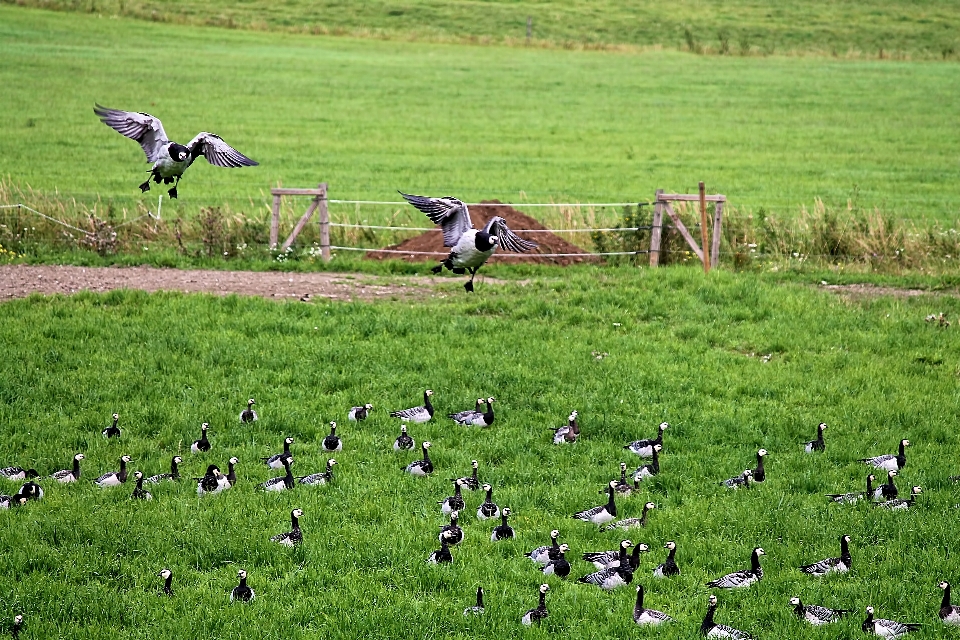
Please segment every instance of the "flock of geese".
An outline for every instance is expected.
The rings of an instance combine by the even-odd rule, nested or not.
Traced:
[[[664,450],[664,434],[670,424],[660,423],[656,437],[628,442],[623,448],[645,461],[631,473],[622,461],[619,476],[605,485],[606,503],[571,514],[571,518],[598,525],[603,530],[628,531],[645,527],[655,503],[646,501],[640,517],[618,518],[617,497],[626,497],[638,491],[644,481],[661,473],[660,457]],[[469,475],[450,479],[454,494],[437,501],[440,511],[450,522],[441,526],[438,536],[440,547],[427,557],[426,562],[439,565],[454,562],[453,549],[464,541],[464,531],[460,525],[461,514],[467,508],[463,492],[483,490],[485,496],[475,512],[478,521],[500,521],[490,532],[491,542],[513,539],[516,533],[509,523],[511,510],[494,502],[492,485],[479,480],[479,462],[473,459]],[[911,442],[902,439],[897,453],[865,458],[858,461],[886,474],[886,482],[875,486],[876,477],[872,472],[866,478],[866,490],[826,495],[829,501],[849,504],[864,500],[886,510],[910,510],[922,488],[913,487],[908,497],[900,497],[895,480],[907,464],[906,449]],[[575,582],[610,591],[632,584],[648,546],[624,538],[614,550],[582,553],[582,560],[593,564],[596,571],[577,578]],[[315,486],[333,482],[336,459],[328,458],[325,470],[299,477],[292,474],[294,437],[286,437],[282,452],[260,458],[264,465],[285,473],[261,483],[258,488],[268,492],[291,491],[299,485]],[[565,579],[572,574],[568,544],[559,542],[560,529],[550,531],[550,542],[524,555],[545,575]],[[13,466],[0,469],[0,479],[25,482],[13,496],[0,495],[0,509],[23,508],[28,502],[44,498],[36,469]],[[424,391],[422,405],[390,413],[401,420],[400,432],[393,444],[394,451],[413,451],[417,446],[407,423],[424,423],[434,419],[433,390]],[[762,547],[752,549],[749,566],[705,583],[713,589],[744,589],[764,579]],[[225,475],[216,464],[209,464],[203,476],[193,477],[199,497],[225,492],[237,484],[237,457],[231,457]],[[851,571],[850,535],[840,535],[840,554],[800,567],[801,572],[816,577]],[[853,612],[848,610],[803,603],[798,596],[788,602],[798,619],[817,626],[832,623]],[[920,624],[875,617],[874,607],[867,606],[862,631],[887,638],[896,638],[919,629]],[[131,474],[135,485],[130,499],[151,500],[152,496],[145,486],[187,480],[180,475],[181,455],[171,457],[169,473],[146,476],[138,470]],[[700,631],[706,638],[750,639],[749,633],[713,620],[720,601],[710,594]],[[447,415],[458,425],[488,427],[494,423],[494,397],[478,398],[473,408]],[[756,465],[719,483],[731,490],[747,490],[766,481],[764,459],[769,453],[764,448],[756,451]],[[637,582],[633,621],[639,625],[659,625],[673,621],[670,614],[644,606],[644,586]],[[661,580],[680,575],[676,541],[665,542],[666,558],[652,570],[651,576]],[[130,456],[122,455],[117,470],[106,472],[92,480],[100,488],[118,487],[129,481]],[[581,436],[578,411],[572,411],[565,425],[553,430],[552,442],[559,446],[576,443]],[[273,542],[290,547],[301,545],[304,539],[299,522],[304,512],[297,507],[290,512],[291,530],[270,537]],[[551,587],[544,583],[537,587],[538,604],[519,616],[522,625],[536,624],[548,616],[547,595]],[[952,605],[949,582],[938,583],[944,594],[937,616],[944,624],[960,626],[960,605]],[[76,453],[69,468],[53,472],[44,479],[56,485],[79,482],[84,453]],[[407,465],[405,471],[414,476],[430,476],[435,470],[429,454],[432,443],[424,440],[421,445],[422,458]],[[230,602],[249,602],[255,599],[255,591],[247,583],[247,571],[240,569],[230,595]],[[323,452],[333,453],[344,449],[335,422],[330,422],[330,433],[319,443]],[[209,424],[204,423],[190,449],[195,454],[207,453],[213,448],[208,437]],[[816,439],[803,444],[804,451],[812,454],[825,452],[824,431],[828,425],[820,423]],[[347,416],[350,421],[364,421],[373,409],[371,403],[350,408]],[[477,587],[476,604],[465,609],[464,616],[482,615],[485,610],[483,587]],[[239,415],[240,423],[252,423],[259,419],[252,397]],[[173,596],[173,572],[166,567],[157,574],[163,579],[162,594]],[[112,424],[101,432],[105,438],[122,438],[118,414],[114,413]],[[12,630],[16,639],[23,624],[23,614],[17,614]]]

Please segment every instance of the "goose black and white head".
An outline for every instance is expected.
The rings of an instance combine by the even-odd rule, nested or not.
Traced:
[[[634,487],[628,483],[626,478],[627,466],[625,462],[620,462],[620,476],[615,489],[619,495],[626,497],[632,494]]]
[[[497,504],[493,502],[492,496],[493,490],[491,484],[483,484],[482,487],[486,494],[485,500],[478,509],[477,514],[478,519],[483,520],[499,517],[500,515],[500,510]]]
[[[336,459],[330,458],[327,462],[326,470],[322,472],[312,474],[299,478],[299,483],[307,485],[322,485],[331,483],[334,477],[333,468],[337,463]]]
[[[452,554],[449,548],[451,536],[450,532],[442,532],[440,536],[441,548],[431,553],[427,560],[428,563],[433,564],[451,563],[453,559]]]
[[[166,481],[177,481],[180,479],[179,466],[182,462],[182,458],[179,456],[172,456],[171,463],[170,472],[154,475],[146,478],[144,482],[155,484]]]
[[[164,579],[164,584],[162,589],[162,593],[168,596],[173,596],[174,594],[172,587],[172,572],[169,568],[164,568],[159,572],[158,576]]]
[[[652,457],[653,453],[653,446],[658,444],[663,445],[663,432],[670,427],[667,422],[663,422],[659,425],[658,432],[658,437],[651,439],[646,439],[634,441],[624,446],[624,448],[641,457],[646,458]]]
[[[647,525],[649,513],[657,507],[653,502],[647,502],[644,506],[640,517],[627,518],[613,522],[601,528],[601,531],[620,530],[627,530],[635,528],[641,528]]]
[[[472,475],[458,478],[462,483],[463,488],[472,491],[474,491],[480,488],[480,484],[478,478],[478,460],[471,460],[472,471]]]
[[[460,418],[453,418],[460,426],[472,426],[487,427],[491,426],[494,421],[495,417],[493,409],[493,404],[496,398],[490,397],[486,399],[486,411],[478,410],[470,412],[463,412]]]
[[[118,426],[119,414],[115,412],[112,417],[113,420],[112,425],[104,429],[101,433],[106,438],[119,438],[121,435],[121,430]]]
[[[278,469],[283,468],[283,460],[288,459],[293,456],[292,455],[290,447],[295,441],[293,437],[285,437],[283,445],[283,451],[280,453],[272,455],[268,457],[262,458],[263,462],[270,468]]]
[[[736,490],[742,487],[749,487],[753,472],[751,469],[745,469],[741,475],[733,477],[723,481],[722,483],[725,487]]]
[[[12,496],[4,495],[0,495],[0,509],[9,509],[19,507],[25,505],[28,501],[28,496],[18,493]]]
[[[634,573],[629,557],[626,550],[634,544],[629,540],[623,540],[620,544],[620,559],[617,566],[605,568],[577,579],[578,583],[592,584],[606,590],[612,590],[628,584],[632,581]]]
[[[575,513],[572,518],[590,522],[599,525],[609,522],[616,517],[617,511],[614,497],[616,493],[615,489],[617,482],[612,480],[605,491],[608,493],[608,500],[606,504],[595,507]]]
[[[900,498],[889,500],[872,504],[877,507],[890,510],[905,510],[910,508],[915,502],[917,496],[922,493],[922,487],[918,486],[914,486],[911,491],[911,494],[909,498]]]
[[[569,574],[571,570],[571,566],[569,562],[565,557],[565,553],[569,550],[569,546],[565,543],[559,545],[557,554],[555,558],[551,558],[541,571],[546,575],[555,575],[561,578],[566,578]]]
[[[751,636],[745,632],[724,624],[719,624],[714,621],[714,614],[718,605],[718,601],[715,595],[710,595],[708,601],[708,608],[700,629],[700,634],[708,638],[729,638],[733,640],[751,640]]]
[[[194,453],[209,452],[211,447],[207,434],[210,425],[206,422],[201,425],[201,437],[192,443],[191,450]]]
[[[39,473],[34,469],[27,469],[17,466],[12,466],[0,469],[0,477],[13,481],[31,479],[39,477]]]
[[[706,583],[708,587],[731,589],[748,587],[763,578],[763,570],[760,564],[759,557],[765,555],[763,548],[756,547],[751,554],[751,568],[729,573],[719,578]]]
[[[330,434],[323,439],[322,444],[322,450],[329,452],[337,452],[342,450],[343,444],[341,439],[336,434],[336,430],[337,426],[336,422],[331,421],[329,424],[331,429]]]
[[[894,482],[894,478],[899,474],[894,470],[889,470],[887,473],[888,478],[886,483],[883,484],[876,488],[873,495],[873,499],[879,499],[892,500],[898,497],[898,490]]]
[[[504,507],[501,513],[501,524],[494,528],[491,534],[491,541],[496,541],[514,538],[515,534],[514,530],[508,523],[508,518],[511,512],[510,508]]]
[[[462,494],[463,481],[457,478],[454,482],[454,494],[437,503],[441,505],[441,511],[444,515],[448,515],[454,511],[459,511],[465,509],[465,503]]]
[[[50,478],[62,483],[71,483],[79,480],[81,473],[80,462],[85,459],[84,454],[78,453],[73,457],[72,468],[58,471],[52,474]]]
[[[545,597],[550,588],[548,584],[541,584],[539,588],[539,603],[537,607],[529,610],[522,616],[521,621],[523,625],[530,626],[534,624],[538,624],[549,615],[545,602]]]
[[[260,487],[267,491],[274,492],[280,492],[293,489],[295,485],[295,477],[293,476],[291,468],[295,460],[291,457],[283,460],[283,465],[286,472],[284,476],[272,478],[262,483]]]
[[[944,592],[940,607],[938,611],[938,616],[944,624],[956,626],[960,626],[960,605],[951,605],[951,585],[945,581],[941,581],[938,585]]]
[[[432,473],[434,468],[429,456],[429,448],[433,445],[428,441],[424,441],[421,445],[423,455],[423,459],[410,463],[404,470],[412,475],[420,477],[427,476]]]
[[[131,112],[108,108],[96,103],[94,111],[101,121],[122,135],[139,143],[145,154],[148,162],[152,163],[148,179],[139,185],[141,192],[149,191],[151,178],[156,184],[176,184],[167,191],[170,198],[178,198],[177,186],[182,176],[198,157],[204,156],[211,165],[227,168],[254,166],[258,164],[229,145],[217,135],[207,132],[198,133],[186,146],[168,140],[160,119],[142,112]]]
[[[136,481],[136,485],[131,497],[133,499],[149,501],[153,499],[153,496],[143,488],[144,478],[142,471],[135,471],[134,476]]]
[[[900,471],[906,464],[905,447],[910,446],[910,441],[905,439],[900,441],[899,450],[898,454],[887,454],[870,458],[859,459],[858,461],[885,471],[891,471],[889,470]]]
[[[675,560],[677,546],[674,541],[669,541],[664,544],[664,548],[668,549],[668,555],[664,562],[659,565],[654,569],[653,574],[656,577],[662,577],[675,576],[680,574],[679,568]]]
[[[220,481],[222,474],[218,467],[211,463],[207,468],[205,475],[201,478],[196,478],[198,483],[197,488],[198,496],[220,493],[224,488]]]
[[[559,530],[553,529],[550,534],[551,545],[543,545],[536,548],[526,555],[534,562],[541,565],[545,565],[558,554],[559,549],[558,538],[560,534]]]
[[[253,408],[256,399],[250,398],[247,404],[247,408],[240,413],[239,418],[241,423],[248,423],[256,421],[259,419],[257,412]]]
[[[120,458],[120,467],[119,471],[111,472],[106,473],[94,480],[95,484],[100,487],[107,487],[118,486],[126,482],[128,475],[126,464],[132,461],[130,455],[125,455]]]
[[[237,481],[236,471],[235,468],[239,461],[237,457],[231,457],[228,461],[228,473],[220,476],[217,480],[221,486],[223,490],[228,489],[236,485]]]
[[[369,413],[373,408],[372,404],[368,403],[362,406],[355,406],[350,409],[348,413],[348,420],[353,421],[362,421],[366,419]]]
[[[20,631],[22,629],[24,618],[22,614],[17,614],[14,618],[12,627],[11,628],[11,635],[13,640],[18,640]]]
[[[809,575],[820,577],[834,572],[841,573],[848,572],[852,565],[852,559],[849,550],[849,544],[852,538],[848,535],[840,535],[841,552],[839,557],[827,558],[811,564],[800,567],[801,571]]]
[[[633,619],[636,624],[643,626],[656,626],[673,620],[671,617],[661,611],[650,609],[644,607],[644,587],[638,583],[637,588],[637,596],[633,613]]]
[[[404,421],[409,421],[417,423],[424,423],[432,419],[434,412],[434,408],[431,402],[430,398],[433,394],[432,390],[428,389],[424,391],[424,405],[389,413],[391,417],[397,417]]]
[[[652,459],[650,463],[641,466],[636,469],[633,474],[633,478],[635,485],[646,479],[651,478],[660,473],[659,455],[662,450],[662,444],[654,444],[652,447]],[[633,488],[639,488],[637,485]]]
[[[291,511],[291,531],[272,536],[270,540],[284,546],[293,547],[302,543],[302,532],[299,523],[299,519],[303,514],[302,509],[296,508]]]
[[[757,451],[756,457],[757,461],[757,467],[751,471],[752,480],[755,482],[764,482],[765,478],[764,459],[768,454],[767,450],[762,448]]]
[[[476,597],[476,605],[465,609],[463,613],[464,616],[481,615],[484,613],[483,588],[478,586]]]
[[[808,453],[819,452],[823,452],[825,449],[825,442],[823,437],[823,433],[827,426],[825,423],[821,422],[818,426],[817,433],[817,437],[815,440],[804,442],[804,451]]]
[[[412,450],[415,446],[415,440],[408,434],[406,425],[402,425],[400,434],[396,439],[393,446],[395,451],[406,450]]]
[[[247,572],[242,569],[238,571],[239,584],[231,590],[230,601],[249,602],[255,599],[255,591],[247,585]]]
[[[789,601],[797,618],[805,621],[815,626],[821,626],[838,620],[852,611],[844,609],[833,609],[817,605],[804,605],[799,597],[792,597]]]
[[[831,502],[846,503],[850,504],[855,503],[862,499],[871,499],[875,490],[873,484],[877,479],[873,474],[869,474],[866,478],[866,491],[860,492],[853,492],[841,494],[826,494]]]
[[[449,545],[453,546],[461,543],[464,537],[464,533],[458,523],[459,519],[459,511],[454,511],[450,513],[450,523],[446,525],[441,525],[438,539],[442,542],[445,537]]]
[[[917,623],[904,623],[892,620],[880,618],[874,618],[875,609],[871,606],[866,606],[866,617],[862,624],[862,628],[863,632],[877,635],[885,638],[892,639],[900,637],[912,632],[921,630],[921,624]]]

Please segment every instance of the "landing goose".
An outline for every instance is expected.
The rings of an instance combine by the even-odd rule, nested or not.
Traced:
[[[453,559],[452,554],[449,548],[449,542],[451,535],[447,532],[445,532],[440,535],[441,548],[431,553],[427,560],[428,563],[433,564],[451,563]]]
[[[39,477],[39,473],[34,469],[24,469],[18,466],[13,466],[0,469],[0,476],[8,480],[15,481],[35,478]]]
[[[626,471],[627,467],[626,463],[622,462],[620,464],[620,478],[616,482],[615,490],[620,496],[627,497],[632,494],[634,487],[627,482],[626,477]]]
[[[267,491],[278,492],[293,489],[295,485],[295,479],[292,473],[291,468],[294,462],[294,458],[288,458],[283,461],[284,468],[286,472],[284,476],[272,478],[260,484],[260,486]]]
[[[578,411],[573,411],[568,417],[568,425],[554,429],[553,443],[557,445],[568,443],[572,443],[576,441],[580,433],[580,428],[577,419],[578,415]]]
[[[125,455],[120,458],[120,467],[119,471],[106,473],[94,480],[95,484],[100,487],[107,487],[118,486],[126,481],[128,474],[126,466],[131,460],[130,455]]]
[[[283,452],[266,457],[260,459],[269,467],[275,469],[279,469],[283,467],[283,461],[292,457],[291,449],[290,448],[293,442],[295,441],[293,437],[285,437],[283,445]]]
[[[558,556],[559,550],[558,539],[560,531],[555,529],[550,532],[551,544],[537,547],[526,555],[536,564],[545,565]]]
[[[119,413],[114,413],[112,417],[113,421],[112,425],[106,428],[101,432],[104,438],[115,438],[113,437],[119,438],[121,435],[121,431],[118,427]]]
[[[85,457],[82,453],[78,453],[73,457],[72,469],[61,470],[53,473],[50,478],[62,483],[70,483],[75,482],[79,479],[81,474],[80,463]]]
[[[174,594],[172,587],[172,572],[169,568],[164,568],[159,572],[158,576],[164,579],[164,584],[162,589],[162,593],[168,596],[173,596]]]
[[[912,632],[920,630],[922,624],[916,623],[903,623],[891,620],[879,618],[874,618],[874,609],[871,605],[866,608],[866,617],[862,624],[862,628],[863,632],[873,634],[890,639],[897,638]]]
[[[718,601],[715,595],[710,595],[708,602],[708,609],[700,628],[700,633],[707,638],[731,638],[735,640],[750,640],[751,636],[745,632],[723,624],[714,623],[714,613],[718,605]]]
[[[444,515],[448,515],[454,511],[459,511],[465,509],[465,504],[462,495],[462,482],[459,478],[454,481],[454,494],[437,503],[441,505],[441,511]]]
[[[506,539],[510,539],[515,537],[515,533],[513,529],[508,523],[508,518],[511,512],[510,508],[506,507],[501,511],[501,524],[494,528],[491,534],[491,541],[498,541]]]
[[[400,434],[396,439],[393,446],[395,451],[406,450],[412,450],[415,446],[415,442],[413,438],[408,435],[406,425],[402,425]]]
[[[223,489],[228,489],[236,485],[237,481],[235,466],[239,463],[238,458],[232,456],[228,461],[228,473],[219,477],[218,480]]]
[[[569,549],[569,545],[564,543],[559,546],[556,558],[552,559],[543,567],[542,572],[546,575],[555,575],[561,578],[565,578],[569,575],[571,568],[570,562],[565,559],[565,554]]]
[[[537,607],[529,610],[522,616],[521,621],[523,625],[530,626],[534,624],[538,624],[549,615],[545,602],[545,595],[550,587],[546,584],[541,584],[539,588],[539,603]]]
[[[888,477],[887,482],[876,488],[872,497],[876,500],[882,499],[891,500],[898,497],[898,490],[894,482],[894,478],[899,474],[894,470],[889,470],[887,473]]]
[[[611,481],[607,489],[608,496],[608,500],[606,504],[578,512],[570,516],[573,518],[593,523],[599,525],[609,522],[615,518],[617,514],[617,510],[614,497],[616,492],[615,491],[616,481]]]
[[[941,581],[938,586],[945,592],[938,613],[938,615],[942,622],[949,625],[960,626],[960,605],[951,605],[951,585],[945,581]]]
[[[886,471],[899,471],[906,465],[905,447],[910,445],[910,441],[905,439],[900,441],[899,450],[898,455],[887,454],[870,458],[859,459],[858,461]]]
[[[337,452],[342,450],[342,441],[336,434],[336,429],[337,425],[336,422],[330,422],[330,434],[325,437],[322,442],[322,450],[329,452]]]
[[[432,473],[434,468],[429,456],[429,449],[432,445],[429,441],[425,441],[421,444],[423,455],[423,459],[411,463],[406,466],[405,471],[411,475],[423,477]]]
[[[495,417],[493,409],[493,404],[496,398],[490,397],[486,399],[486,410],[482,412],[475,412],[455,422],[462,426],[471,426],[488,427],[493,424]]]
[[[756,547],[751,554],[751,565],[750,569],[745,569],[728,574],[706,583],[708,587],[732,589],[735,588],[746,588],[763,578],[763,570],[760,564],[759,558],[765,554],[762,548]]]
[[[239,418],[241,423],[249,423],[255,421],[259,419],[257,412],[253,408],[255,401],[252,397],[248,401],[247,408],[240,413]]]
[[[807,574],[820,577],[828,574],[832,572],[844,573],[849,571],[852,565],[852,559],[849,550],[849,543],[852,538],[848,535],[840,536],[841,551],[839,557],[827,558],[811,564],[800,567],[801,571]]]
[[[617,550],[613,550],[600,552],[589,552],[582,555],[583,560],[593,563],[597,569],[602,569],[619,567],[623,561],[629,562],[630,567],[636,569],[639,563],[639,555],[648,550],[648,545],[641,543],[634,546],[634,551],[630,556],[626,556],[623,548]]]
[[[757,461],[757,467],[752,470],[752,480],[755,482],[765,482],[764,457],[769,453],[764,449],[759,449],[756,455]]]
[[[853,492],[841,494],[825,494],[832,502],[845,503],[854,503],[864,498],[871,499],[874,494],[874,490],[873,483],[876,479],[875,475],[871,474],[866,477],[866,491],[862,492]]]
[[[242,569],[238,571],[239,584],[231,590],[230,602],[238,601],[243,602],[249,602],[255,599],[255,591],[247,585],[247,572]]]
[[[272,536],[269,540],[285,546],[293,547],[302,543],[302,532],[299,523],[299,519],[303,514],[302,509],[296,508],[291,511],[291,531]]]
[[[482,587],[478,587],[476,598],[476,605],[463,610],[463,616],[480,615],[484,613],[483,590]]]
[[[484,398],[478,398],[474,409],[471,409],[453,413],[447,414],[449,418],[453,419],[455,422],[460,423],[462,420],[470,418],[475,414],[483,414],[484,402],[485,402]]]
[[[217,494],[225,488],[218,480],[222,477],[222,473],[216,465],[210,464],[207,468],[205,475],[201,478],[194,478],[198,481],[197,490],[198,496]]]
[[[634,441],[624,446],[624,448],[641,457],[652,457],[653,453],[653,446],[658,444],[662,446],[663,440],[663,432],[670,427],[667,422],[663,422],[659,425],[658,432],[658,436],[653,439],[647,439]]]
[[[663,577],[679,575],[680,571],[678,566],[675,560],[675,556],[677,547],[676,543],[672,541],[668,541],[664,546],[669,552],[667,557],[664,562],[659,565],[654,569],[653,574],[656,577]]]
[[[424,405],[393,412],[389,413],[391,417],[398,417],[404,421],[411,421],[417,423],[424,423],[432,419],[434,412],[434,408],[429,398],[434,394],[432,390],[428,389],[424,391]]]
[[[491,217],[481,230],[474,229],[467,206],[461,201],[452,197],[426,197],[400,193],[409,203],[422,212],[435,224],[441,225],[445,247],[452,247],[450,254],[433,269],[433,273],[440,273],[444,267],[459,275],[469,270],[471,277],[464,287],[467,292],[474,291],[473,281],[478,270],[498,248],[514,252],[526,252],[536,248],[536,243],[522,239],[511,231],[502,217],[497,216]]]
[[[165,481],[178,481],[180,477],[178,464],[182,463],[182,458],[179,456],[173,456],[171,460],[170,473],[163,473],[151,476],[145,479],[145,482],[155,484]]]
[[[649,512],[655,509],[656,505],[651,502],[646,502],[642,511],[641,517],[628,518],[617,521],[607,525],[606,527],[602,527],[600,531],[621,530],[627,530],[640,527],[646,527]]]
[[[492,497],[493,490],[491,485],[485,483],[482,487],[486,493],[485,499],[478,509],[477,514],[478,519],[483,520],[499,517],[500,513],[500,510],[497,504],[493,502]]]
[[[792,597],[789,604],[793,606],[794,614],[801,620],[803,620],[815,626],[821,626],[838,620],[852,611],[851,610],[841,609],[833,609],[817,605],[803,605],[800,597]]]
[[[480,484],[478,478],[478,460],[471,460],[472,472],[472,476],[462,477],[455,480],[461,480],[463,488],[472,491],[474,491],[480,488]],[[449,480],[454,481],[455,479],[451,479]]]
[[[823,436],[823,432],[828,426],[822,422],[818,424],[817,437],[815,440],[804,442],[804,450],[806,453],[819,452],[823,452],[825,449],[825,444]]]
[[[632,545],[631,541],[625,540],[621,542],[621,559],[620,564],[616,567],[612,567],[600,570],[582,577],[577,580],[578,583],[592,584],[606,590],[612,590],[628,584],[632,581],[634,573],[627,554],[626,549]]]
[[[459,515],[459,511],[454,511],[450,513],[450,523],[446,525],[441,525],[438,539],[442,542],[445,537],[449,544],[454,546],[460,544],[464,537],[464,533],[462,529],[458,524]]]
[[[638,467],[633,474],[633,478],[635,485],[646,479],[651,478],[660,473],[659,454],[662,449],[662,445],[656,443],[652,448],[652,461],[648,464]]]
[[[749,483],[753,473],[751,469],[745,469],[741,475],[733,477],[723,481],[722,483],[725,487],[736,490],[742,487],[749,487]]]
[[[922,494],[922,488],[919,486],[914,486],[911,491],[911,494],[909,498],[901,498],[890,500],[883,502],[874,503],[874,506],[886,509],[895,510],[905,510],[910,508],[914,503],[917,495]]]
[[[211,447],[210,443],[207,437],[207,432],[209,428],[209,424],[204,422],[201,426],[201,438],[193,442],[191,446],[191,451],[194,453],[208,452]]]
[[[168,192],[169,197],[178,198],[177,187],[183,174],[199,156],[204,156],[211,165],[228,168],[254,166],[258,164],[227,144],[216,134],[205,132],[198,133],[186,146],[168,140],[160,119],[142,112],[130,112],[104,107],[98,103],[93,110],[101,121],[122,135],[139,143],[152,166],[149,171],[150,177],[139,186],[142,192],[149,190],[151,178],[156,184],[175,184]]]
[[[643,603],[644,599],[644,586],[637,584],[637,596],[633,614],[633,619],[636,624],[653,626],[672,621],[671,617],[661,611],[645,608]]]
[[[373,408],[372,404],[368,403],[362,406],[355,406],[350,409],[348,413],[348,420],[353,421],[362,421],[366,419],[369,413]]]
[[[300,484],[311,485],[322,485],[331,483],[333,479],[333,468],[338,462],[332,458],[327,461],[326,471],[311,474],[298,479]]]
[[[133,499],[149,501],[153,499],[153,496],[143,488],[144,477],[142,471],[136,471],[134,475],[136,481],[136,485],[131,497]]]

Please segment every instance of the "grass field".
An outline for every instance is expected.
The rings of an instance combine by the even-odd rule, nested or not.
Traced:
[[[199,205],[231,204],[234,210],[263,211],[268,185],[305,186],[324,180],[331,184],[331,197],[396,200],[396,189],[457,195],[467,201],[493,197],[506,201],[633,201],[650,199],[657,188],[690,193],[702,178],[711,191],[726,193],[737,210],[791,214],[821,198],[828,206],[844,209],[849,201],[900,217],[950,219],[960,211],[960,144],[953,134],[958,68],[954,63],[834,60],[827,58],[699,56],[671,51],[635,54],[391,42],[176,26],[124,19],[0,6],[0,80],[6,88],[0,99],[0,174],[46,193],[130,207],[137,201],[156,207],[156,189],[141,200],[137,188],[146,166],[138,146],[101,125],[91,111],[94,103],[147,111],[164,119],[168,134],[183,141],[209,128],[261,163],[259,168],[229,171],[203,165],[191,169],[180,190],[182,200],[163,204],[166,216],[191,215]],[[363,210],[353,217],[379,220],[391,216],[392,210]]]
[[[669,421],[662,474],[619,506],[630,517],[649,499],[658,504],[648,528],[627,537],[652,546],[637,575],[648,590],[647,605],[668,611],[677,621],[654,634],[665,639],[694,637],[706,605],[705,580],[744,566],[755,544],[767,550],[765,580],[743,593],[722,594],[718,619],[767,638],[857,638],[863,607],[871,603],[886,617],[927,623],[916,639],[945,637],[935,617],[939,579],[960,582],[955,523],[960,489],[946,481],[957,467],[958,333],[922,322],[927,313],[960,311],[956,299],[869,299],[851,303],[801,285],[768,284],[754,276],[671,268],[659,272],[614,270],[484,289],[467,299],[450,282],[449,297],[416,304],[276,304],[254,299],[127,293],[23,300],[0,305],[0,434],[4,464],[34,465],[45,474],[63,467],[77,450],[86,453],[83,481],[74,486],[52,486],[43,501],[0,514],[0,606],[6,619],[21,610],[28,616],[24,637],[88,638],[353,638],[361,635],[478,638],[513,636],[543,577],[523,556],[557,526],[576,557],[584,551],[613,548],[621,537],[568,518],[574,511],[600,503],[599,488],[615,475],[625,441],[652,435],[661,420]],[[133,468],[156,474],[195,439],[201,421],[211,422],[212,453],[184,456],[187,476],[237,455],[241,483],[225,494],[200,500],[191,482],[157,488],[151,504],[129,501],[130,487],[99,491],[89,480],[133,455]],[[632,623],[633,589],[611,593],[550,577],[549,618],[529,637],[634,637]],[[451,490],[446,478],[464,474],[475,457],[499,504],[513,508],[517,541],[490,543],[491,525],[475,521],[480,495],[467,495],[466,538],[451,567],[427,566],[442,519],[436,504]],[[418,440],[431,439],[437,472],[427,480],[408,477],[400,469],[416,456],[390,450],[399,425],[386,411],[413,405],[425,386],[434,389],[438,413],[465,408],[480,394],[497,396],[498,419],[491,430],[461,430],[442,418],[411,430]],[[913,441],[899,487],[924,486],[919,509],[899,514],[827,504],[822,494],[859,488],[867,471],[855,458],[890,451],[902,437]],[[319,470],[326,458],[318,448],[329,420],[341,420],[344,441],[334,486],[266,496],[253,485],[275,474],[256,460],[278,450],[284,436],[294,436],[298,471]],[[794,620],[786,602],[794,594],[809,602],[857,609],[850,621],[816,632]],[[795,566],[837,554],[837,535],[853,535],[854,571],[820,581],[800,575]],[[726,492],[717,483],[749,465],[758,447],[769,449],[767,483],[748,492]],[[292,552],[270,544],[268,536],[287,530],[292,507],[304,509],[305,546]],[[547,427],[559,426],[572,408],[580,410],[584,435],[574,447],[554,447]],[[681,578],[655,582],[649,575],[669,538],[678,541]],[[247,569],[258,599],[249,607],[227,603],[238,567]],[[821,420],[829,423],[827,453],[809,457],[799,447]],[[479,584],[486,588],[488,613],[478,620],[461,617]],[[252,427],[238,425],[236,416],[250,395],[257,399],[262,419]],[[360,401],[377,407],[369,422],[346,425],[344,411]],[[157,572],[166,565],[175,571],[175,599],[160,597]],[[118,443],[99,436],[114,411],[120,412],[124,436]],[[577,559],[573,573],[583,575],[589,567]]]

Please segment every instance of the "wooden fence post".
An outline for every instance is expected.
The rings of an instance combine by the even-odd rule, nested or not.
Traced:
[[[319,223],[320,237],[321,257],[324,262],[328,262],[331,258],[330,251],[330,223],[328,207],[328,184],[324,182],[318,185],[321,192],[319,196]]]
[[[672,207],[669,202],[665,202],[665,206],[668,214],[672,220],[677,230],[686,241],[693,251],[702,262],[705,255]]]
[[[319,206],[321,199],[321,195],[315,195],[305,213],[300,219],[293,230],[285,241],[281,246],[282,251],[286,251],[292,244],[296,238],[309,221],[314,212]]]
[[[660,198],[664,190],[660,189],[656,191],[656,199],[653,218],[651,228],[651,234],[650,257],[649,266],[652,268],[657,268],[659,263],[659,256],[661,243],[661,239],[663,214],[663,204]]]
[[[712,265],[717,267],[719,264],[719,255],[722,226],[722,221],[723,201],[718,201],[715,206],[711,255]]]
[[[274,195],[273,199],[272,216],[270,232],[270,241],[269,245],[271,250],[276,248],[278,240],[281,199],[281,195]]]
[[[700,212],[701,225],[702,257],[704,272],[708,274],[711,267],[710,260],[710,255],[708,251],[709,237],[709,231],[707,226],[706,203],[705,185],[703,181],[699,181],[699,188]]]

